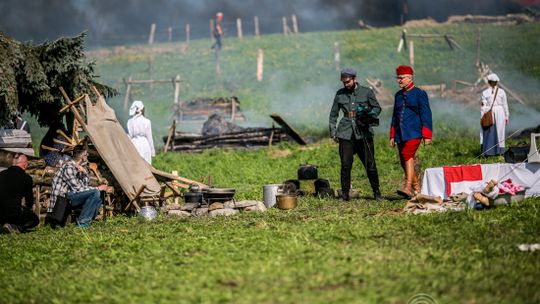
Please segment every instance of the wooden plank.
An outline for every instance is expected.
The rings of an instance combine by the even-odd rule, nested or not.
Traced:
[[[150,167],[151,171],[157,179],[162,181],[165,180],[176,180],[184,183],[197,185],[201,187],[208,187],[207,185],[196,181],[185,178],[180,176],[176,176],[172,174],[159,170],[153,167]]]
[[[291,126],[287,124],[283,118],[278,114],[274,113],[269,116],[273,119],[273,120],[281,126],[289,136],[294,139],[297,143],[301,145],[305,145],[307,144],[304,140]]]

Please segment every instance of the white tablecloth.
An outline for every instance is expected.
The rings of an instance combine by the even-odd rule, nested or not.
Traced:
[[[481,164],[482,176],[482,180],[476,181],[470,181],[459,184],[452,184],[451,194],[463,192],[470,193],[470,187],[480,185],[484,182],[493,179],[500,181],[511,179],[514,184],[521,185],[528,188],[525,194],[526,197],[531,196],[540,196],[540,163],[522,163],[516,164],[500,163],[494,164]],[[438,196],[444,198],[448,198],[446,189],[444,173],[442,166],[435,168],[429,168],[425,170],[422,185],[422,193],[427,195]]]

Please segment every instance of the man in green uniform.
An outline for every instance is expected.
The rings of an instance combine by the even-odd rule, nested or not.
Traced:
[[[342,199],[348,202],[351,185],[351,172],[354,154],[358,155],[365,168],[373,193],[375,200],[382,200],[379,188],[379,181],[374,154],[374,137],[373,126],[378,125],[378,116],[381,112],[381,108],[372,90],[364,86],[360,86],[356,80],[356,70],[352,68],[344,68],[341,72],[341,81],[344,87],[336,92],[329,118],[329,125],[330,135],[334,141],[339,142],[339,152],[341,163],[341,181]],[[337,125],[340,110],[344,114]]]

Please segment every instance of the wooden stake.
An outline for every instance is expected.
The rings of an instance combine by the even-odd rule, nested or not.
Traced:
[[[129,76],[128,80],[126,82],[125,78],[124,81],[126,88],[124,100],[124,110],[127,110],[130,97],[131,86],[132,76]]]
[[[409,62],[412,67],[414,67],[414,45],[413,41],[410,41],[409,44]]]
[[[289,32],[287,23],[287,19],[286,17],[282,17],[282,20],[283,32],[285,36],[288,36],[288,32]]]
[[[212,19],[210,19],[210,38],[213,39],[214,35],[213,37],[214,25],[214,20]]]
[[[233,98],[231,104],[231,122],[234,122],[235,121],[236,111],[236,100],[237,99]]]
[[[336,70],[340,71],[340,46],[338,41],[334,42],[334,56],[335,66]]]
[[[172,27],[168,27],[168,41],[169,43],[172,42]]]
[[[176,120],[173,120],[173,124],[171,126],[169,130],[169,132],[166,143],[164,147],[164,153],[166,153],[167,152],[172,139],[175,133],[176,127]],[[173,142],[174,144],[174,140],[173,138]]]
[[[149,37],[148,40],[148,44],[151,45],[154,43],[155,32],[156,28],[156,24],[154,23],[152,23],[150,29]]]
[[[186,44],[190,45],[189,44],[190,40],[190,25],[189,23],[185,25],[186,40]]]
[[[255,36],[258,37],[260,36],[259,27],[259,20],[258,16],[254,16],[254,20],[255,32]]]
[[[258,50],[257,65],[257,73],[256,75],[257,79],[259,82],[263,80],[263,51],[260,47]]]
[[[147,185],[143,184],[136,193],[135,195],[130,201],[127,205],[124,210],[128,210],[131,205],[135,206],[136,210],[139,212],[140,212],[140,208],[137,203],[136,201],[142,193],[146,187],[146,186]]]
[[[476,45],[476,58],[475,65],[477,68],[480,64],[480,47],[481,33],[481,29],[479,28],[477,28]]]
[[[298,34],[299,30],[298,29],[297,19],[295,14],[294,13],[291,17],[293,29],[293,33],[296,34]]]
[[[175,105],[179,103],[179,99],[180,85],[180,75],[176,75],[175,79],[174,80],[174,88],[175,86],[174,93],[174,99],[173,101]]]
[[[240,18],[237,18],[236,22],[237,24],[237,34],[239,39],[242,39],[243,38],[242,27],[242,23]]]

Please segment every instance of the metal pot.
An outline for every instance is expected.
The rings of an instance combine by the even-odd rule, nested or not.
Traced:
[[[297,171],[297,174],[298,180],[308,180],[317,179],[318,175],[317,166],[309,164],[303,164],[305,165],[300,165]]]
[[[187,192],[183,194],[185,203],[195,203],[202,204],[203,198],[203,194],[200,192]]]
[[[203,198],[210,204],[214,202],[224,202],[229,201],[234,199],[235,192],[235,188],[203,188],[202,190]]]
[[[297,207],[297,197],[296,195],[284,194],[277,194],[279,195],[276,195],[277,208],[285,210],[289,209],[293,209]]]
[[[264,185],[263,188],[263,199],[264,205],[268,208],[269,208],[273,207],[276,203],[276,195],[282,190],[283,186],[282,184],[270,184],[268,185]]]

